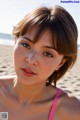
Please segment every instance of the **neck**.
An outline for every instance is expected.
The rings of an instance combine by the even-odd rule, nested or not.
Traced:
[[[43,96],[44,92],[46,89],[46,83],[45,85],[46,81],[45,80],[38,83],[32,84],[34,85],[26,85],[22,83],[16,78],[15,78],[13,82],[14,82],[14,91],[19,100],[20,103],[27,102],[31,103],[32,102],[36,100],[36,101]]]

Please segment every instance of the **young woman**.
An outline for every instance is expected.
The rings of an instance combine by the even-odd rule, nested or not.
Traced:
[[[80,120],[80,101],[75,98],[76,97],[71,97],[66,93],[60,89],[56,87],[56,84],[59,79],[65,74],[67,70],[73,66],[76,60],[77,54],[77,40],[78,34],[76,25],[71,15],[63,8],[59,6],[55,6],[54,8],[50,8],[44,7],[39,8],[26,15],[14,28],[13,30],[13,34],[15,39],[15,43],[13,52],[14,58],[14,64],[16,75],[16,76],[9,78],[0,78],[0,112],[8,112],[8,114],[9,120]]]

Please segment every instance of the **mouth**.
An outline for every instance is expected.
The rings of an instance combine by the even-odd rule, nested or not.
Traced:
[[[30,69],[26,68],[21,68],[22,71],[24,75],[28,76],[29,77],[33,77],[31,76],[38,75]]]

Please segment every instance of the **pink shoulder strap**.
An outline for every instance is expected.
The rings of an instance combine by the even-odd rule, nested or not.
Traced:
[[[50,111],[49,120],[53,120],[53,117],[56,106],[58,99],[62,92],[62,91],[63,90],[59,89],[56,95],[54,100]]]

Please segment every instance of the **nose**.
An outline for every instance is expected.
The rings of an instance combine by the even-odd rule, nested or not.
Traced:
[[[27,55],[26,56],[26,62],[30,65],[37,65],[38,63],[37,58],[37,54],[33,52],[32,52]]]

